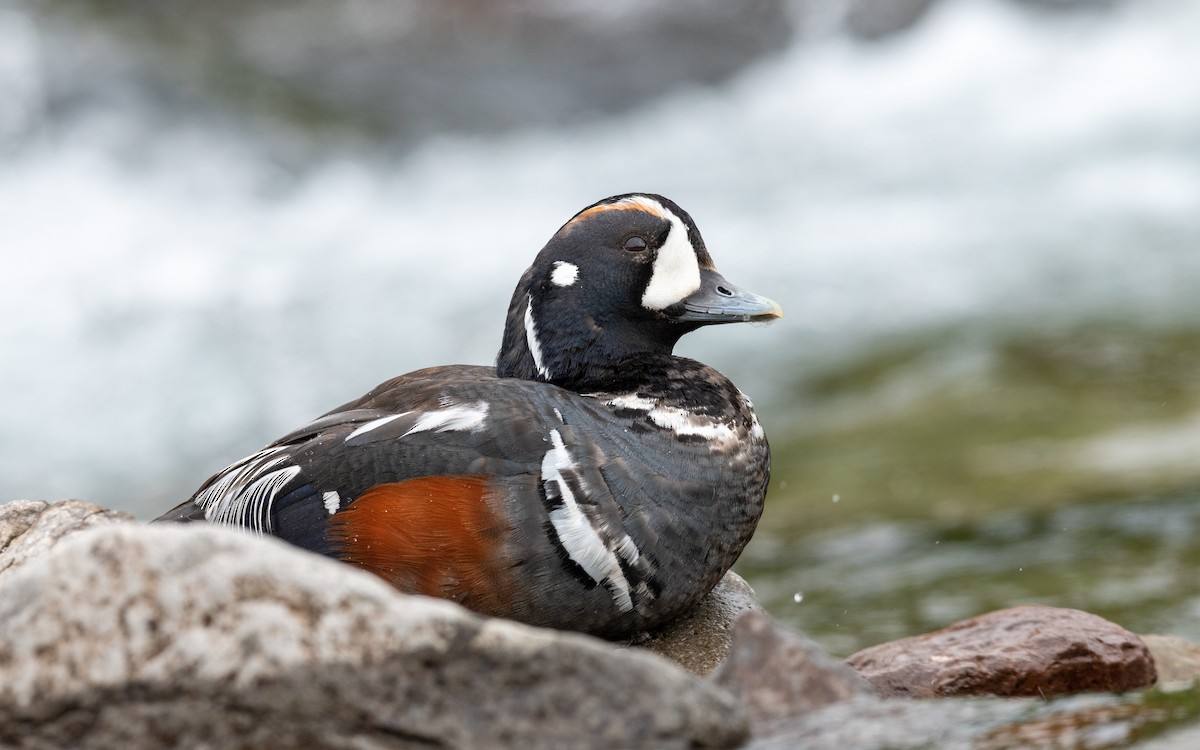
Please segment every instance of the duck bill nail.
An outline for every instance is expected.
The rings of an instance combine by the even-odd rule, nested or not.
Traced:
[[[736,286],[714,271],[703,269],[701,275],[701,288],[681,302],[682,311],[673,317],[679,321],[711,324],[740,322],[769,321],[783,317],[783,311],[780,305],[772,300]]]

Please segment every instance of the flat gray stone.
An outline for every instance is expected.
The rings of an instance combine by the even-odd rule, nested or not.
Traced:
[[[763,608],[749,584],[733,571],[728,571],[709,594],[704,597],[695,609],[649,635],[645,640],[638,642],[637,646],[668,658],[694,674],[703,676],[709,674],[727,658],[733,641],[734,628],[739,618],[747,612],[763,612]]]
[[[275,541],[221,528],[115,525],[78,534],[0,580],[0,746],[31,748],[327,747],[380,748],[476,747],[501,748],[734,747],[746,738],[746,720],[733,696],[658,657],[577,634],[555,632],[477,616],[449,602],[400,594],[371,575]]]

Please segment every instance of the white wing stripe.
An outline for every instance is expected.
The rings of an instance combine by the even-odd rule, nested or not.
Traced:
[[[442,432],[456,430],[465,430],[476,431],[482,428],[486,420],[489,409],[488,403],[481,400],[470,406],[456,405],[451,401],[444,402],[445,409],[423,412],[408,411],[375,419],[360,426],[346,436],[343,442],[349,442],[362,435],[384,426],[398,419],[415,414],[419,415],[412,427],[398,437],[404,437],[417,433],[429,431]]]
[[[598,584],[606,584],[618,609],[623,612],[631,611],[633,607],[629,584],[613,551],[609,549],[579,505],[562,472],[577,467],[558,430],[552,428],[550,435],[553,447],[544,455],[541,475],[550,496],[557,496],[562,502],[549,513],[553,528],[567,554]],[[620,544],[619,551],[628,560],[631,553],[636,560],[636,547],[626,534]]]
[[[299,466],[289,466],[264,475],[249,484],[242,493],[238,496],[237,503],[250,510],[248,521],[256,531],[263,532],[269,525],[269,516],[271,505],[280,489],[301,471]]]
[[[195,503],[204,510],[206,519],[211,522],[244,525],[258,532],[270,530],[270,508],[279,490],[300,472],[299,466],[283,466],[290,458],[282,445],[261,451],[226,469],[220,479],[197,495]]]
[[[227,497],[232,491],[236,492],[251,476],[286,460],[287,456],[276,456],[284,449],[281,447],[266,449],[250,456],[232,465],[225,470],[218,481],[198,494],[195,500],[197,505],[204,508],[207,520],[212,521],[225,518],[228,512],[223,506],[227,504]]]
[[[383,426],[410,413],[409,411],[403,413],[391,415],[373,420],[360,426],[347,435],[343,442],[347,442],[361,435]]]
[[[208,521],[246,526],[260,532],[269,532],[272,506],[280,490],[302,472],[300,467],[287,464],[293,458],[285,446],[275,446],[251,455],[225,469],[210,486],[197,494],[193,502],[203,510]],[[447,399],[443,409],[419,413],[415,423],[401,437],[425,431],[480,430],[485,423],[490,408],[486,401],[479,401],[471,405],[456,405]],[[346,442],[414,413],[410,411],[378,418],[362,424],[347,435]],[[340,506],[340,497],[335,491],[322,494],[322,504],[332,515]]]
[[[478,401],[472,406],[454,406],[437,411],[423,413],[414,426],[403,434],[405,436],[424,431],[435,430],[441,432],[456,430],[468,430],[475,431],[482,427],[486,419],[489,409],[488,403],[484,401]]]

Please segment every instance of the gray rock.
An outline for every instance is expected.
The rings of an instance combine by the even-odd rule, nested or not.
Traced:
[[[345,747],[364,748],[493,747],[732,747],[746,738],[745,720],[734,697],[654,655],[621,648],[589,637],[482,618],[448,602],[402,595],[372,576],[275,541],[224,529],[117,525],[80,534],[0,580],[0,745],[27,748]]]
[[[733,571],[729,571],[709,594],[689,613],[651,634],[636,645],[672,660],[692,673],[703,676],[709,674],[727,658],[731,647],[735,625],[743,614],[750,612],[762,612],[763,608],[749,584]]]
[[[755,736],[768,732],[772,724],[804,715],[833,704],[855,699],[875,699],[874,687],[845,664],[832,657],[812,641],[777,624],[766,613],[754,612],[742,616],[736,627],[730,656],[714,675],[714,682],[742,699]]]
[[[0,506],[0,577],[45,553],[64,538],[82,530],[115,523],[132,523],[135,517],[127,513],[108,509],[79,500],[65,500],[52,503],[40,500],[17,500]]]

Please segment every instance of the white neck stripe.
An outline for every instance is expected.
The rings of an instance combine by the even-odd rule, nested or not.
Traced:
[[[532,309],[532,299],[530,295],[524,317],[524,324],[528,347],[534,363],[535,369],[539,375],[548,380],[550,379],[550,373],[543,363],[540,343],[537,336],[536,326]]]

